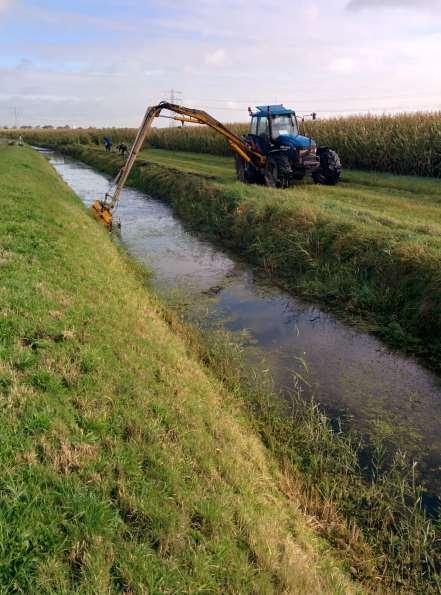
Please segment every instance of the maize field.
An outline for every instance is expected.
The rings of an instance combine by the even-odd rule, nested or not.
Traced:
[[[402,114],[391,116],[361,116],[310,122],[304,127],[317,141],[320,145],[329,145],[337,150],[345,167],[389,172],[397,174],[441,177],[441,112],[422,113]]]
[[[302,124],[302,133],[313,137],[319,145],[333,147],[339,154],[344,167],[385,172],[406,175],[441,177],[441,111],[437,112],[374,116],[370,115],[333,118],[326,120],[308,121]],[[183,127],[167,128],[153,128],[149,135],[147,144],[155,148],[218,155],[230,155],[231,152],[224,138],[206,127],[188,125]],[[19,132],[30,142],[53,147],[70,144],[101,145],[105,136],[109,136],[115,144],[132,141],[136,133],[135,129],[126,128],[96,129],[90,128],[69,130],[32,130]],[[247,134],[248,124],[226,124],[232,130],[240,135]],[[8,131],[8,136],[15,133]]]
[[[395,173],[396,174],[441,177],[441,112],[428,113],[402,114],[390,116],[357,116],[305,122],[302,126],[302,133],[313,137],[319,145],[332,147],[338,152],[344,167]],[[223,138],[210,130],[200,127],[155,129],[149,137],[149,144],[156,148],[226,155],[230,154],[227,144]],[[248,129],[248,124],[233,124],[228,126],[237,134],[245,134]]]

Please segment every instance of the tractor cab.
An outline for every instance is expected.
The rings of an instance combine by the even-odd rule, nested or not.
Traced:
[[[297,120],[295,114],[292,110],[288,110],[282,106],[262,106],[257,108],[258,112],[251,112],[252,119],[251,122],[250,133],[261,137],[263,136],[274,141],[281,135],[298,136],[298,129]]]
[[[251,117],[250,136],[253,136],[265,154],[272,146],[283,146],[304,149],[316,143],[313,140],[307,137],[300,135],[298,121],[294,111],[286,108],[282,105],[271,105],[267,106],[257,106],[257,111],[253,112],[249,109]]]

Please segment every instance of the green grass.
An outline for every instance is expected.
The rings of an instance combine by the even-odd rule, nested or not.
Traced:
[[[169,308],[164,308],[150,292],[145,272],[139,269],[112,245],[105,230],[96,225],[42,157],[25,149],[0,147],[1,200],[5,217],[0,225],[3,324],[1,330],[1,393],[3,401],[0,458],[0,590],[28,592],[98,592],[351,592],[361,590],[341,574],[342,565],[372,591],[435,592],[439,589],[439,530],[422,514],[420,493],[406,460],[398,456],[392,467],[382,468],[381,446],[377,450],[368,482],[359,460],[357,443],[352,437],[334,433],[327,419],[314,406],[298,401],[288,416],[266,384],[255,387],[241,366],[239,347],[220,336],[200,335],[182,325]]]
[[[336,308],[360,314],[373,325],[374,316],[386,323],[376,328],[389,333],[388,339],[404,348],[422,353],[418,338],[403,331],[414,316],[417,331],[423,330],[423,323],[434,336],[430,357],[439,352],[439,335],[434,327],[438,323],[435,292],[433,319],[429,303],[424,317],[417,308],[423,290],[431,296],[431,287],[439,283],[439,260],[421,252],[413,254],[404,242],[397,242],[395,233],[388,237],[378,225],[364,235],[344,222],[317,214],[283,192],[245,186],[222,179],[188,173],[189,162],[195,157],[154,152],[151,160],[146,152],[137,163],[130,180],[131,184],[169,200],[179,215],[193,226],[241,252],[290,287],[321,298]],[[370,469],[365,469],[366,445],[349,436],[335,435],[328,421],[315,407],[307,408],[299,400],[291,411],[279,411],[269,393],[252,391],[245,399],[259,432],[284,469],[291,489],[298,495],[302,506],[334,547],[344,544],[356,576],[362,577],[371,588],[377,579],[385,590],[411,592],[437,592],[439,588],[440,551],[439,546],[439,523],[428,521],[421,509],[422,494],[415,479],[417,474],[405,456],[397,452],[390,467],[382,444],[368,446]],[[230,364],[228,353],[218,361],[219,340],[214,348],[202,349],[201,359],[217,370],[216,374],[237,394],[237,379],[234,365]],[[99,150],[67,147],[67,152],[109,173],[115,172],[122,160]],[[371,187],[392,185],[393,192],[406,185],[406,179],[372,176],[366,186]],[[423,180],[415,193],[433,200],[435,187],[430,180]],[[365,174],[355,174],[354,188],[359,188]],[[311,235],[314,241],[315,261],[310,256]],[[325,250],[336,252],[331,260]],[[151,163],[159,157],[162,165]],[[297,479],[303,487],[298,490]]]
[[[140,158],[145,159],[156,164],[174,168],[181,171],[197,174],[225,183],[236,181],[236,177],[234,165],[234,160],[232,156],[220,156],[187,152],[179,152],[160,149],[149,148],[144,150],[140,153]]]
[[[243,188],[242,194],[251,197],[257,195],[260,201],[270,192],[273,200],[277,197],[282,204],[292,201],[304,203],[336,215],[349,222],[362,226],[366,232],[387,228],[396,232],[397,239],[414,239],[441,250],[441,206],[440,183],[437,179],[423,178],[349,170],[344,172],[341,184],[335,187],[317,186],[307,179],[302,183],[282,193],[256,187]],[[150,162],[187,172],[205,175],[225,184],[236,182],[233,157],[228,157],[174,152],[161,149],[146,149],[140,155],[140,159],[144,158]]]
[[[204,593],[219,592],[242,593],[344,593],[356,590],[342,572],[324,542],[313,534],[299,508],[299,501],[274,458],[260,440],[237,396],[194,359],[187,344],[170,330],[161,307],[149,291],[147,277],[112,244],[105,229],[97,225],[43,157],[27,148],[0,147],[0,273],[1,277],[0,362],[0,588],[1,592],[44,593]]]
[[[143,152],[132,173],[129,183],[169,201],[179,215],[193,227],[241,254],[264,270],[288,290],[322,304],[345,317],[375,332],[394,347],[418,355],[435,370],[441,370],[441,203],[437,193],[438,181],[427,178],[404,177],[353,171],[345,172],[342,183],[335,187],[317,186],[307,181],[286,191],[240,184],[232,178],[232,158],[217,158],[217,170],[213,169],[213,156],[169,152],[162,150],[148,150]],[[123,161],[116,154],[106,155],[102,149],[69,145],[64,149],[74,156],[113,175]]]

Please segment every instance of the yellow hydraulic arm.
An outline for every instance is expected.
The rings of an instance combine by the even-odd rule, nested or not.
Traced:
[[[226,138],[232,150],[247,162],[251,162],[260,167],[264,165],[266,160],[265,156],[255,150],[242,138],[231,131],[218,121],[204,111],[165,102],[161,102],[157,105],[148,108],[126,161],[118,173],[112,184],[110,191],[106,193],[104,201],[95,201],[92,206],[95,213],[107,226],[112,227],[112,212],[118,202],[121,192],[155,118],[160,116],[161,110],[168,110],[177,114],[173,119],[183,122],[203,124],[208,126]]]

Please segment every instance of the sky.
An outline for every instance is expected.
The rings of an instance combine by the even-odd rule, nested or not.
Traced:
[[[0,125],[13,125],[16,117],[18,125],[137,126],[147,106],[169,98],[171,88],[184,105],[201,108],[225,122],[248,120],[247,106],[282,102],[302,115],[314,111],[323,117],[369,112],[374,113],[441,109],[441,0],[294,0],[278,3],[271,0],[77,0],[0,0]]]

